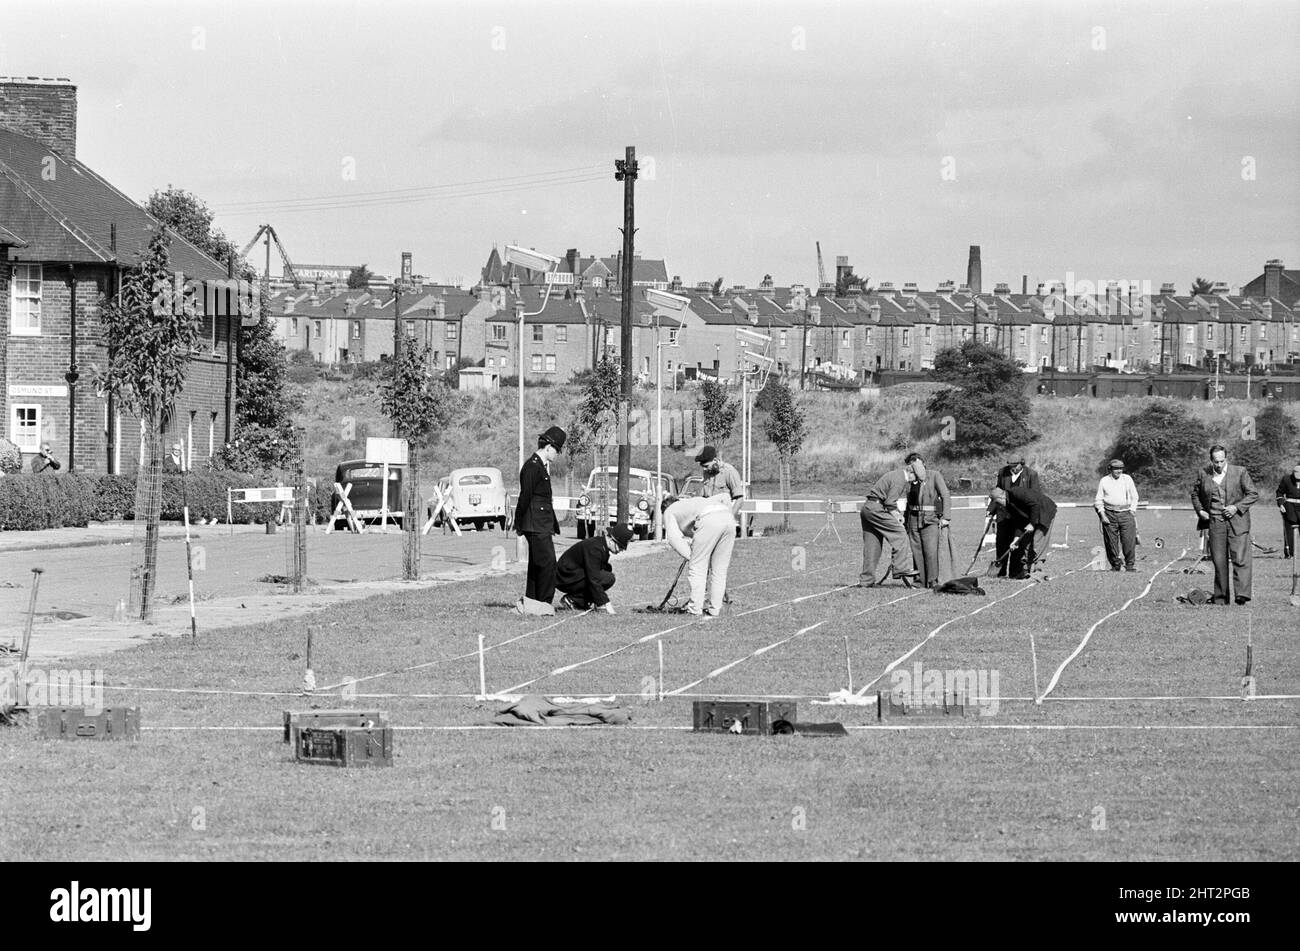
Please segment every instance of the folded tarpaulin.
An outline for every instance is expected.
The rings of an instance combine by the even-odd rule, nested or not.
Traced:
[[[631,710],[603,703],[559,705],[547,698],[536,695],[528,695],[498,713],[493,721],[496,725],[511,726],[566,726],[623,725],[631,722]]]

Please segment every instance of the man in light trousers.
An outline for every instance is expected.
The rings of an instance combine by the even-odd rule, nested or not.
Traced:
[[[690,588],[690,599],[684,613],[702,617],[716,617],[720,614],[725,596],[729,564],[735,542],[736,521],[731,509],[731,498],[724,494],[710,497],[698,497],[683,499],[670,505],[665,512],[666,539],[671,548],[688,561],[687,576]]]

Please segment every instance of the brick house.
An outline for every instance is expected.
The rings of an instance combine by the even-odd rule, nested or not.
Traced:
[[[0,312],[0,433],[23,449],[25,463],[47,441],[67,471],[130,473],[137,469],[143,450],[140,422],[94,389],[91,372],[107,364],[99,313],[103,297],[117,292],[125,269],[137,264],[159,222],[76,158],[76,87],[66,80],[0,79]],[[199,300],[204,322],[200,345],[194,350],[167,439],[183,439],[194,465],[200,465],[230,439],[235,396],[234,334],[239,320],[237,308],[219,307],[214,290],[226,284],[227,268],[174,234],[171,243],[171,265],[185,280],[200,282]]]

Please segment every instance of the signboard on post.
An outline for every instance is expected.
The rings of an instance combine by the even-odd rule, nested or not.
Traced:
[[[396,465],[407,465],[409,460],[407,440],[398,438],[368,437],[366,441],[365,461],[369,463]]]

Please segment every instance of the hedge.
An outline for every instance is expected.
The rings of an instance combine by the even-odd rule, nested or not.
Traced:
[[[43,474],[20,473],[0,477],[0,530],[33,530],[68,527],[85,527],[91,520],[110,521],[134,518],[136,483],[135,477],[80,474]],[[188,504],[192,523],[204,518],[226,521],[227,489],[255,486],[267,482],[242,473],[199,471],[184,475],[169,473],[162,476],[162,520],[182,521],[184,504]],[[238,523],[263,522],[276,516],[280,507],[274,503],[234,505],[233,520]]]

